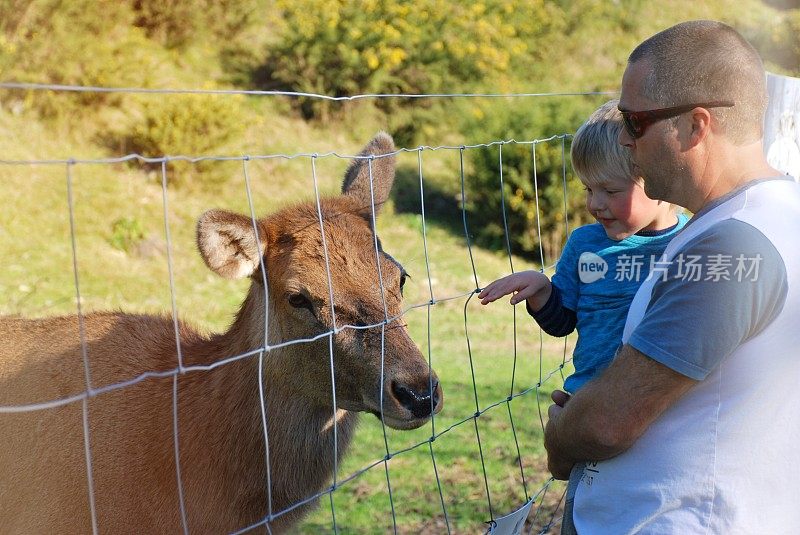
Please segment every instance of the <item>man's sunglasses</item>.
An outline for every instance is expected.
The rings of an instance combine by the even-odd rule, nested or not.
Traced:
[[[714,101],[709,103],[691,104],[654,110],[636,111],[628,111],[618,108],[622,115],[623,121],[626,131],[633,139],[637,139],[644,135],[647,128],[657,122],[669,118],[675,117],[699,107],[704,108],[727,107],[733,107],[734,103],[730,101]]]

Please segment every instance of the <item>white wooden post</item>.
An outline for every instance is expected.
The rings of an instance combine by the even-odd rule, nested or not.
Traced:
[[[800,180],[800,79],[767,73],[767,86],[769,97],[769,102],[765,117],[764,130],[764,149],[770,164],[775,168],[794,177],[796,180]]]

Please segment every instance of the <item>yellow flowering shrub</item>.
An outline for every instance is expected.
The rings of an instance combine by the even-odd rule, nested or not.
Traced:
[[[370,93],[457,93],[489,87],[496,91],[514,74],[513,69],[537,56],[532,46],[537,36],[545,34],[558,19],[543,0],[485,0],[472,3],[453,2],[449,0],[420,0],[405,2],[378,0],[276,0],[273,24],[276,29],[276,42],[269,47],[265,67],[272,80],[287,90],[339,96]],[[326,103],[306,102],[307,115],[318,116],[327,112]]]

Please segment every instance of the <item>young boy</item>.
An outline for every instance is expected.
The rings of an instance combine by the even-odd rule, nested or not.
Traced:
[[[604,369],[611,361],[620,344],[628,310],[634,295],[669,242],[688,220],[684,214],[676,214],[675,206],[650,199],[644,193],[642,178],[637,175],[626,148],[618,144],[618,135],[623,126],[617,100],[611,100],[596,110],[575,134],[571,149],[572,165],[586,191],[586,208],[598,222],[575,229],[568,239],[558,263],[552,281],[538,271],[519,272],[494,281],[477,295],[485,305],[511,293],[511,305],[525,300],[527,309],[545,332],[554,336],[565,336],[577,328],[578,337],[573,354],[574,373],[565,380],[564,390],[573,393]],[[582,464],[573,468],[568,486],[566,510],[584,470]]]

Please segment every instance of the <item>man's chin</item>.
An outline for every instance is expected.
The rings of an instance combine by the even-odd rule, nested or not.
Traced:
[[[643,187],[644,191],[648,198],[655,200],[659,200],[658,195],[663,192],[658,192],[654,186],[656,182],[652,179],[648,179],[646,176],[644,179],[644,183]]]

